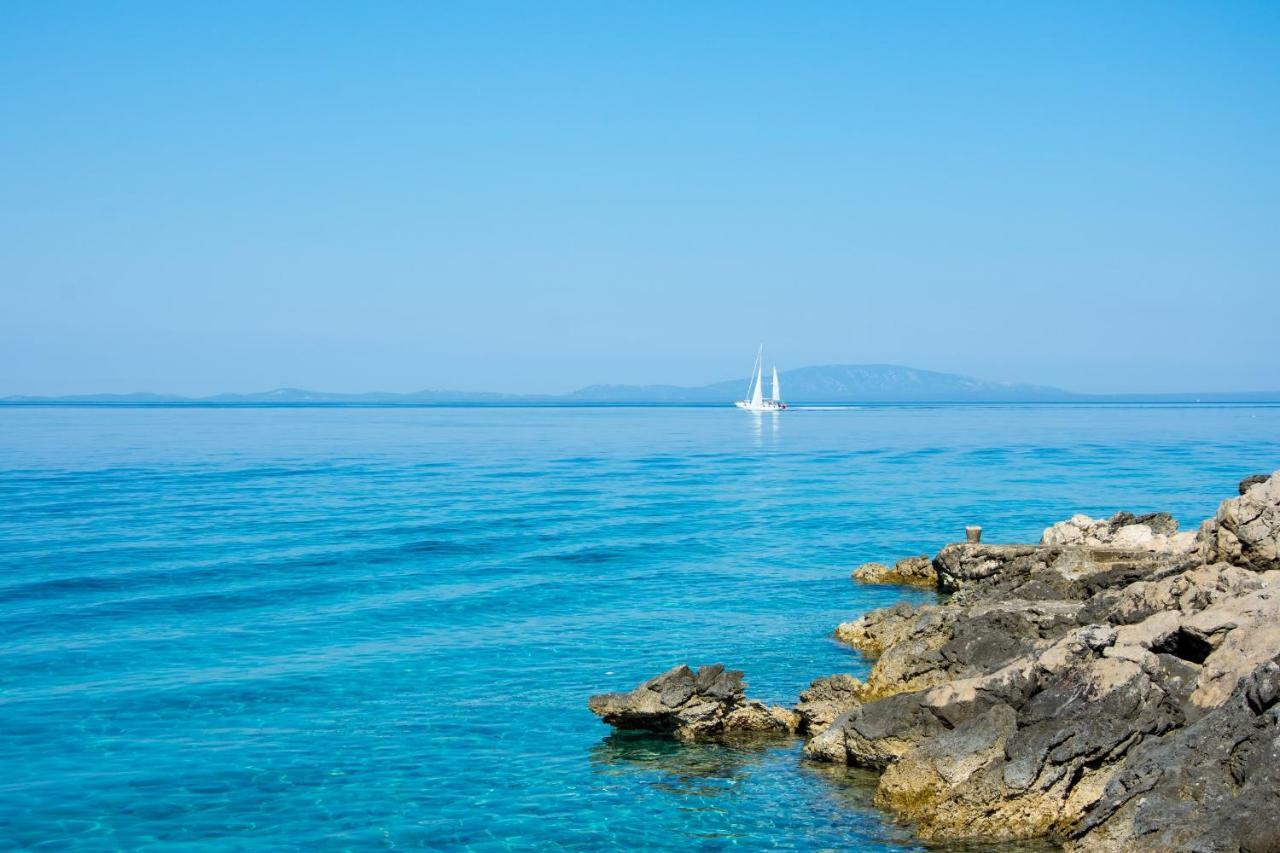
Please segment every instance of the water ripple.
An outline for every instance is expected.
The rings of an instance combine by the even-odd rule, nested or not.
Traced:
[[[765,421],[718,409],[146,410],[0,409],[0,701],[7,771],[0,780],[0,820],[13,847],[262,849],[367,846],[504,850],[555,847],[910,849],[911,836],[870,807],[871,778],[799,761],[798,744],[680,747],[667,741],[610,734],[583,707],[587,693],[628,686],[676,663],[721,661],[746,668],[753,696],[789,703],[813,676],[840,671],[865,674],[867,663],[828,637],[837,621],[928,592],[851,585],[847,572],[861,561],[932,552],[976,521],[994,541],[1034,540],[1045,523],[1073,512],[1168,509],[1186,523],[1208,515],[1241,475],[1280,468],[1280,408],[1028,407],[881,407],[795,412]]]

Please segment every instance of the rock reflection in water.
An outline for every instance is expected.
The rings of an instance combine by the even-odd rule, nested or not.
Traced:
[[[784,748],[787,744],[776,739],[758,738],[735,739],[731,741],[687,743],[646,733],[616,732],[605,737],[591,749],[590,757],[595,771],[606,775],[618,775],[645,772],[654,774],[653,787],[681,795],[722,796],[733,791],[763,759],[770,749]]]

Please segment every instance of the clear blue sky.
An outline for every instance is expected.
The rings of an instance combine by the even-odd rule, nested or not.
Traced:
[[[1280,3],[548,3],[10,3],[0,5],[0,394],[153,391],[199,394],[296,386],[338,391],[438,388],[559,392],[592,382],[699,383],[745,375],[760,340],[782,367],[839,362],[887,362],[1093,391],[1280,389]]]

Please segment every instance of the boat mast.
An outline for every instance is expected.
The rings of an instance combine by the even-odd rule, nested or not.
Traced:
[[[755,354],[755,389],[751,393],[751,404],[758,409],[762,400],[762,388],[764,385],[764,346],[762,342],[759,349]]]

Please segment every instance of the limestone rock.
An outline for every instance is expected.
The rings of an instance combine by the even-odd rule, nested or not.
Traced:
[[[1186,572],[1151,581],[1136,581],[1124,589],[1107,614],[1107,620],[1114,624],[1135,624],[1158,612],[1175,611],[1186,614],[1198,612],[1220,600],[1256,590],[1263,585],[1262,576],[1224,563],[1207,566],[1198,566]]]
[[[935,612],[939,609],[931,606],[914,607],[904,601],[891,607],[869,612],[856,620],[840,624],[834,631],[836,638],[868,655],[877,656],[887,648],[907,638],[912,632],[915,621],[923,615]]]
[[[1111,653],[1119,638],[1115,628],[1096,625],[1077,628],[1056,641],[1038,643],[1034,652],[1009,662],[987,675],[954,680],[928,690],[898,694],[854,708],[806,746],[808,756],[885,770],[876,801],[917,824],[923,838],[1024,838],[1071,829],[1097,799],[1116,764],[1132,746],[1182,723],[1183,716],[1152,654],[1134,649],[1152,658],[1150,667]]]
[[[1197,546],[1195,532],[1179,533],[1177,522],[1167,513],[1151,513],[1143,515],[1121,512],[1109,519],[1095,519],[1079,514],[1046,528],[1041,539],[1041,545],[1048,546],[1112,547],[1181,554],[1191,553]]]
[[[1148,740],[1133,748],[1127,761],[1105,786],[1103,796],[1074,831],[1073,852],[1120,853],[1133,850],[1270,851],[1280,849],[1280,825],[1275,814],[1280,794],[1280,658],[1264,662],[1237,685],[1227,701],[1192,724],[1163,738]]]
[[[853,579],[863,583],[894,584],[933,587],[937,585],[938,579],[932,561],[927,555],[899,559],[892,568],[879,563],[866,563],[854,571],[852,575]]]
[[[800,720],[795,712],[780,708],[770,708],[757,701],[746,699],[742,671],[727,671],[722,664],[701,667],[695,672],[686,665],[681,665],[648,681],[631,691],[594,695],[588,701],[588,708],[606,723],[620,729],[636,729],[671,735],[686,740],[713,738],[737,734],[785,734],[796,730]]]
[[[1280,570],[1280,471],[1264,481],[1252,484],[1240,497],[1224,501],[1213,518],[1206,521],[1201,527],[1201,555],[1205,562],[1221,561],[1257,571]]]
[[[861,565],[852,572],[851,579],[865,583],[888,583],[885,579],[891,574],[892,570],[884,564],[876,562],[868,562]]]
[[[817,734],[829,727],[835,719],[860,704],[864,686],[860,680],[853,676],[845,674],[839,674],[814,680],[809,687],[800,694],[800,701],[795,709],[799,717],[798,730],[802,733]]]
[[[934,564],[941,588],[950,590],[959,589],[966,584],[987,579],[1011,569],[1016,569],[1019,560],[1037,554],[1037,547],[1028,545],[989,545],[965,543],[957,543],[945,546],[935,559]]]
[[[1238,485],[1238,493],[1243,496],[1252,486],[1264,483],[1269,479],[1269,475],[1263,474],[1254,474],[1242,479]]]
[[[1273,587],[1266,587],[1246,595],[1225,599],[1181,621],[1178,636],[1182,643],[1192,649],[1192,660],[1201,653],[1203,667],[1190,701],[1201,708],[1213,708],[1225,701],[1235,688],[1238,681],[1252,672],[1262,663],[1280,654],[1280,591]]]
[[[875,796],[875,804],[892,810],[901,817],[916,822],[918,834],[927,839],[942,836],[957,837],[973,834],[996,838],[1008,837],[1007,826],[992,825],[986,805],[1002,797],[1002,768],[1006,741],[1016,730],[1016,712],[1007,705],[997,704],[908,752],[884,772]]]

